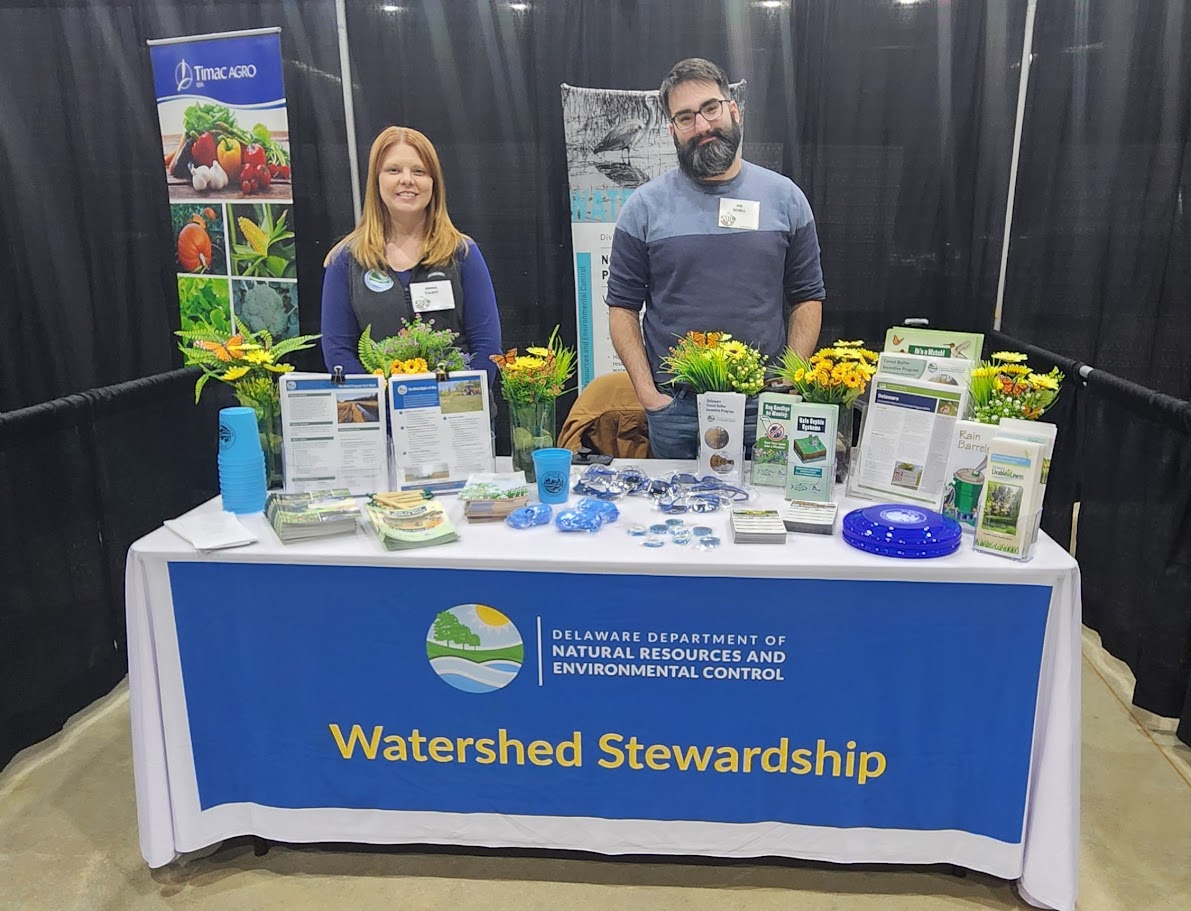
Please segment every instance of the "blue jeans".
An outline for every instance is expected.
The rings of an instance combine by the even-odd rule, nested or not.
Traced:
[[[648,425],[651,457],[657,459],[674,459],[693,460],[697,458],[698,446],[698,418],[696,394],[685,388],[658,388],[661,393],[673,396],[673,401],[657,411],[646,411]],[[745,456],[751,457],[757,422],[757,397],[751,396],[746,399],[745,433]]]

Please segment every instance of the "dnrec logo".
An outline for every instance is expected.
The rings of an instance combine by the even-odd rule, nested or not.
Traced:
[[[488,693],[505,687],[515,679],[523,664],[524,648],[521,636],[513,622],[500,611],[482,604],[466,604],[453,607],[438,614],[427,633],[426,642],[427,657],[432,668],[439,677],[454,688],[470,693]]]

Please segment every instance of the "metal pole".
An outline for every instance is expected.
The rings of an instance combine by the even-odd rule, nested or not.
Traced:
[[[1028,0],[1022,54],[1015,128],[1012,151],[1001,259],[993,323],[994,330],[1001,330],[1008,258],[1012,227],[1014,206],[1030,66],[1032,59],[1032,46],[1037,0]]]
[[[353,209],[356,222],[360,220],[362,212],[359,165],[357,151],[349,44],[346,19],[345,0],[336,0],[336,21],[339,43],[339,50],[342,80],[343,104],[347,137],[349,170],[352,190]]]

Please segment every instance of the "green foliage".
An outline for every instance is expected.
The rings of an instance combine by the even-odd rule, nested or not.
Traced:
[[[555,325],[545,347],[528,346],[525,355],[518,355],[516,348],[503,355],[494,355],[490,358],[498,365],[501,378],[501,389],[503,397],[510,403],[527,404],[552,401],[569,390],[564,389],[566,382],[574,375],[576,362],[576,351],[563,345],[559,336],[559,326]]]
[[[679,340],[662,360],[661,367],[672,375],[671,382],[687,384],[697,393],[716,392],[738,392],[748,395],[756,395],[765,385],[765,360],[756,348],[732,339],[729,334],[717,332],[689,332]]]
[[[368,372],[389,374],[394,361],[406,361],[421,357],[432,371],[442,364],[449,373],[467,369],[469,359],[455,345],[458,334],[448,329],[435,330],[431,322],[424,322],[418,317],[411,321],[406,321],[397,335],[375,341],[371,336],[371,324],[366,327],[360,338],[357,348],[361,363]]]

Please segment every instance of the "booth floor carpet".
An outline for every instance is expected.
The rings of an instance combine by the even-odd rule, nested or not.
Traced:
[[[1023,909],[1012,884],[978,873],[960,879],[943,868],[848,867],[794,862],[728,862],[651,858],[628,861],[567,854],[502,856],[495,852],[378,848],[343,845],[273,846],[266,856],[255,857],[250,839],[237,839],[186,857],[159,871],[148,870],[138,853],[126,682],[73,719],[62,733],[22,753],[0,775],[0,909],[19,911],[134,911],[174,908],[198,911],[276,909],[482,909],[486,911],[609,911],[648,908],[655,911],[883,909]],[[1128,707],[1129,671],[1101,650],[1095,634],[1085,631],[1083,674],[1083,753],[1080,911],[1187,911],[1191,906],[1191,751],[1173,738],[1173,723]]]

